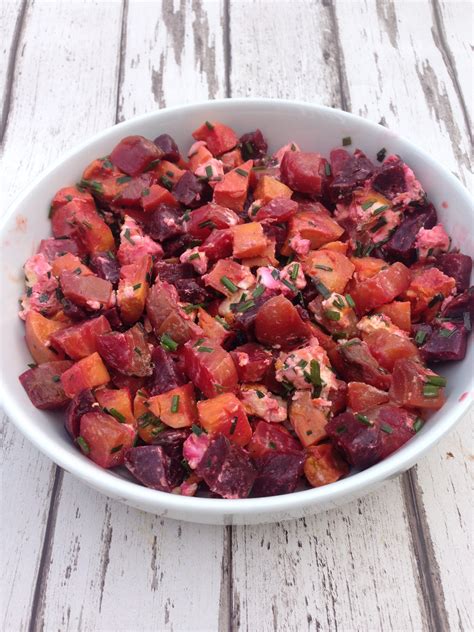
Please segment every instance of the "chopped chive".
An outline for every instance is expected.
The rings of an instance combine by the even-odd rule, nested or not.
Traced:
[[[31,369],[33,369],[37,367],[39,365],[36,363],[28,363],[27,366]]]
[[[426,384],[432,385],[440,387],[445,387],[447,383],[447,379],[441,376],[432,375],[428,375],[426,379]]]
[[[353,308],[355,307],[355,303],[351,295],[349,294],[345,294],[345,298],[349,307]]]
[[[422,330],[418,330],[414,338],[417,345],[420,346],[423,344],[427,335],[427,332]]]
[[[132,178],[131,176],[125,176],[127,175],[119,177],[116,180],[117,183],[120,184],[129,182]]]
[[[376,216],[383,212],[390,207],[388,205],[384,205],[384,206],[379,207],[375,210],[373,211],[372,215],[375,216]]]
[[[324,316],[329,320],[334,321],[339,321],[341,317],[341,316],[340,312],[333,310],[327,310],[324,312]]]
[[[424,385],[423,390],[423,396],[426,398],[434,398],[438,397],[439,393],[439,387],[435,385],[428,383]]]
[[[45,292],[40,295],[38,299],[40,303],[44,303],[48,302],[49,298],[49,294]]]
[[[197,303],[199,304],[191,304],[187,305],[182,308],[184,312],[188,314],[191,312],[196,310],[201,307],[202,308],[206,304],[202,303]]]
[[[263,294],[265,290],[265,286],[261,285],[258,285],[252,294],[253,298],[255,299],[259,297]]]
[[[81,222],[83,226],[85,226],[88,230],[92,229],[92,224],[89,222],[85,220],[84,220]]]
[[[107,412],[115,418],[121,423],[125,423],[126,419],[126,417],[115,408],[109,408],[108,407]]]
[[[245,144],[245,147],[248,154],[253,154],[254,149],[252,143],[249,141],[248,140]]]
[[[297,366],[298,366],[304,369],[307,365],[309,363],[305,360],[303,359],[299,361]]]
[[[244,177],[246,177],[248,176],[248,172],[245,170],[240,168],[236,168],[235,171],[238,174]]]
[[[300,266],[299,263],[295,263],[297,264],[294,264],[291,271],[290,278],[294,281],[297,279],[299,271]]]
[[[198,228],[212,228],[212,229],[217,227],[215,223],[211,220],[207,220],[198,224]]]
[[[212,166],[209,165],[205,167],[205,171],[208,178],[208,179],[212,178],[213,174],[213,171]]]
[[[133,245],[135,244],[131,238],[130,228],[126,228],[125,232],[124,230],[124,235],[125,239],[126,239]]]
[[[192,346],[197,347],[206,339],[204,338],[199,338],[194,344],[194,345]]]
[[[86,455],[90,453],[90,448],[89,446],[83,437],[79,436],[78,436],[76,440],[76,442],[79,446],[82,452]]]
[[[238,286],[233,283],[227,276],[222,276],[220,280],[221,284],[229,290],[230,292],[234,293],[238,291]]]
[[[383,423],[382,425],[381,423],[380,429],[384,432],[388,434],[392,434],[393,433],[393,429],[389,424]]]
[[[134,352],[138,354],[140,357],[142,354],[142,352],[140,348],[139,347],[135,347],[134,350]]]
[[[375,200],[367,200],[367,201],[361,204],[362,209],[365,210],[366,210],[372,206],[375,202]]]
[[[331,167],[329,163],[327,161],[325,164],[325,174],[326,176],[330,176],[331,174]]]
[[[56,375],[52,376],[52,381],[57,383],[58,382],[60,381],[60,377],[59,375]]]
[[[168,170],[167,172],[166,170],[166,175],[170,177],[171,178],[173,178],[175,174],[174,173],[173,171]]]
[[[352,144],[352,138],[349,136],[342,138],[342,144],[343,146],[347,146]]]
[[[271,441],[268,443],[268,447],[271,449],[275,450],[277,446],[276,445],[273,441]]]
[[[433,307],[439,302],[443,301],[444,299],[444,295],[440,293],[438,293],[430,300],[428,304],[428,308],[432,308]]]
[[[121,444],[112,448],[110,452],[111,454],[115,453],[119,451],[123,448],[123,444]]]
[[[81,268],[76,268],[73,272],[74,274],[79,275],[80,275],[82,271],[81,272]]]
[[[196,436],[200,436],[204,431],[201,427],[195,424],[192,424],[191,429],[194,435],[195,434]]]
[[[447,338],[451,337],[455,332],[456,334],[456,330],[455,328],[451,329],[448,329],[444,328],[439,330],[439,334],[441,337],[445,337]]]
[[[167,176],[163,175],[164,176],[161,176],[160,180],[163,186],[169,190],[171,190],[173,186],[173,181],[169,178]]]
[[[135,291],[141,288],[142,286],[142,284],[140,283],[133,285],[133,290]]]
[[[265,397],[265,394],[261,391],[257,389],[255,390],[257,391],[255,391],[258,398],[261,399]]]
[[[231,422],[229,433],[231,435],[233,435],[235,431],[238,420],[238,417],[233,417],[232,421]]]
[[[281,282],[292,291],[292,292],[297,293],[297,288],[287,280],[285,279],[284,278]]]
[[[330,297],[331,293],[328,289],[322,282],[317,280],[313,280],[315,286],[318,292],[326,299]]]
[[[376,157],[378,162],[383,162],[387,153],[387,152],[386,148],[382,148],[377,152]]]
[[[318,361],[314,359],[312,359],[310,363],[310,377],[311,383],[315,386],[321,386],[322,382],[320,374],[320,366]]]
[[[200,258],[200,254],[197,252],[195,253],[194,253],[188,257],[188,261],[191,261]]]
[[[208,129],[212,131],[213,129],[214,131],[214,127],[209,121],[205,121],[205,124]]]
[[[370,228],[370,232],[373,233],[377,232],[380,229],[388,223],[387,219],[386,218],[382,216],[383,217],[380,217],[372,228]]]
[[[240,302],[238,303],[236,308],[235,309],[236,312],[242,313],[255,306],[255,302],[252,300],[247,300],[249,301]]]
[[[417,417],[413,425],[413,429],[415,433],[418,433],[420,431],[424,424],[424,421],[419,417]]]
[[[210,353],[213,351],[213,348],[202,346],[201,346],[197,348],[198,353],[199,352]]]
[[[218,315],[217,316],[216,314],[215,319],[224,329],[229,330],[230,330],[230,326],[229,325],[225,320],[225,319]]]
[[[333,271],[333,268],[329,266],[321,264],[314,264],[313,268],[325,271]]]
[[[276,269],[273,269],[271,273],[272,277],[276,280],[278,280],[280,276],[280,274],[279,270],[275,268]]]
[[[179,408],[179,404],[180,396],[178,395],[173,395],[172,400],[170,411],[172,413],[177,413]]]
[[[190,210],[186,210],[183,214],[182,219],[183,222],[185,222],[189,221],[190,217]]]
[[[347,431],[347,427],[344,425],[342,425],[335,429],[338,434],[342,434]]]
[[[373,425],[366,415],[359,413],[358,412],[355,416],[357,420],[367,426],[371,426]]]
[[[337,298],[333,300],[333,305],[339,309],[341,310],[345,308],[345,306],[344,302],[342,298],[338,296]],[[337,320],[339,320],[338,318]]]
[[[144,188],[141,193],[141,196],[144,197],[148,196],[150,193],[150,189],[148,188]]]
[[[105,255],[111,260],[115,260],[115,256],[112,251],[109,250],[105,252]]]
[[[167,350],[172,352],[176,351],[178,347],[178,343],[171,338],[168,333],[164,333],[161,337],[160,343],[163,348]]]

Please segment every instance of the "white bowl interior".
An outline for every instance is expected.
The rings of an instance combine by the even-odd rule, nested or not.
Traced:
[[[67,470],[109,495],[146,510],[176,518],[209,523],[236,522],[258,522],[295,517],[340,503],[371,488],[375,484],[408,468],[417,458],[450,429],[466,410],[472,397],[472,344],[464,362],[443,366],[441,371],[448,379],[448,400],[444,408],[433,416],[420,433],[395,454],[376,466],[326,487],[278,497],[232,501],[216,499],[183,498],[147,489],[124,479],[118,474],[100,469],[76,450],[63,428],[60,414],[43,412],[33,407],[18,381],[18,376],[31,360],[24,342],[24,326],[17,314],[18,299],[23,290],[23,262],[37,250],[40,239],[50,236],[49,201],[59,188],[78,181],[85,166],[96,157],[108,154],[119,139],[130,134],[141,134],[152,139],[165,131],[174,137],[183,152],[190,148],[191,131],[205,120],[220,120],[234,128],[238,134],[260,127],[273,150],[293,140],[304,150],[327,154],[347,136],[352,138],[352,148],[359,147],[373,160],[378,150],[385,147],[389,153],[398,153],[415,171],[457,247],[474,257],[472,200],[456,178],[423,152],[385,128],[336,110],[301,103],[258,99],[217,101],[155,112],[108,129],[82,145],[53,167],[20,196],[3,218],[1,237],[1,277],[3,296],[3,307],[1,312],[2,350],[0,363],[2,403],[14,423],[46,454]]]

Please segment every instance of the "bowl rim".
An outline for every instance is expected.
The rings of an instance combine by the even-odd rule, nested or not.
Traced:
[[[27,412],[0,380],[0,400],[7,416],[22,433],[44,454],[60,467],[102,492],[131,504],[137,503],[151,511],[165,515],[170,511],[185,514],[205,514],[211,518],[245,516],[255,514],[265,515],[331,503],[336,503],[344,498],[349,499],[385,480],[403,472],[422,456],[456,425],[469,409],[474,388],[474,375],[466,383],[467,396],[455,403],[455,408],[438,421],[435,426],[424,426],[417,441],[410,441],[386,459],[367,469],[325,486],[281,495],[258,498],[232,499],[187,497],[151,489],[123,478],[94,464],[80,453],[72,455],[68,450],[40,432],[28,433],[29,417]],[[20,209],[23,202],[41,182],[45,180],[65,162],[71,160],[83,150],[120,130],[135,129],[142,123],[165,114],[199,111],[205,107],[208,111],[239,107],[268,105],[275,108],[279,105],[339,116],[342,121],[355,123],[360,129],[372,132],[380,128],[378,124],[342,110],[299,100],[264,98],[226,98],[174,106],[146,113],[108,127],[76,145],[47,168],[16,196],[0,219],[0,238],[4,237],[10,221]],[[414,143],[397,134],[397,142],[418,153],[421,159],[431,168],[442,171],[448,185],[454,188],[466,200],[466,208],[472,208],[472,200],[466,188],[449,170]]]

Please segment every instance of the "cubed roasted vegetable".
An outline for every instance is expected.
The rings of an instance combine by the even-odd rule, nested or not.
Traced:
[[[389,373],[379,365],[377,361],[372,355],[366,343],[354,338],[347,343],[341,344],[337,347],[337,354],[342,360],[338,368],[342,375],[346,381],[358,381],[363,382],[382,390],[388,390],[391,383],[391,377]]]
[[[100,411],[99,406],[92,389],[84,389],[77,394],[69,403],[66,412],[65,420],[64,421],[65,429],[74,440],[80,435],[80,422],[83,415],[89,412],[96,412]]]
[[[309,483],[313,487],[318,487],[335,482],[349,473],[349,466],[332,444],[322,444],[317,446],[312,446],[307,449],[306,458],[304,464],[304,474]]]
[[[309,446],[319,442],[327,436],[325,428],[328,419],[321,409],[314,403],[311,391],[306,391],[297,391],[293,397],[289,407],[289,416],[290,422],[298,437],[303,446]]]
[[[154,348],[151,355],[152,360],[153,372],[148,381],[148,389],[151,395],[157,395],[182,385],[186,383],[186,378],[179,364],[176,356],[171,354],[167,349],[174,348],[174,341],[170,341],[165,337],[162,341],[161,345]],[[165,350],[164,345],[167,345]]]
[[[147,213],[151,213],[160,207],[161,203],[174,208],[179,207],[179,203],[170,191],[166,188],[157,184],[153,184],[149,187],[149,191],[147,195],[142,197],[141,202],[143,210]]]
[[[108,319],[102,315],[98,317],[66,328],[61,328],[51,336],[51,343],[53,347],[65,353],[74,360],[78,360],[92,354],[97,351],[97,336],[112,331]]]
[[[62,374],[68,370],[73,364],[69,361],[65,360],[61,361],[47,362],[26,371],[18,377],[29,398],[34,406],[40,409],[54,409],[63,407],[68,402],[68,397],[65,392],[61,379]]]
[[[401,406],[425,409],[432,409],[437,410],[442,407],[445,402],[445,397],[444,388],[446,384],[446,379],[436,374],[419,363],[410,359],[401,359],[395,363],[393,371],[393,380],[389,393],[392,400]]]
[[[152,371],[150,350],[146,340],[143,328],[140,324],[137,324],[130,329],[124,332],[120,332],[114,331],[97,336],[96,343],[98,351],[108,366],[126,375],[143,376],[151,375]]]
[[[211,316],[205,309],[199,308],[198,311],[199,326],[201,327],[204,336],[215,341],[221,346],[232,334],[231,330],[225,319],[219,316]]]
[[[192,236],[201,239],[206,239],[214,229],[226,229],[237,224],[241,221],[238,215],[231,209],[215,203],[210,203],[191,212],[189,218],[186,223],[186,229]]]
[[[214,188],[214,202],[237,212],[243,211],[245,200],[246,200],[249,186],[249,175],[254,161],[250,160],[224,175],[221,181],[218,182]]]
[[[356,282],[350,288],[350,293],[356,304],[357,310],[362,314],[366,313],[385,304],[390,303],[408,289],[410,282],[410,272],[402,263],[396,262],[388,268],[382,270],[370,278]]]
[[[277,197],[270,200],[270,201],[256,209],[254,217],[256,221],[266,221],[287,222],[298,210],[298,204],[297,202],[286,197]]]
[[[265,251],[267,246],[268,240],[264,233],[262,225],[258,222],[250,222],[232,227],[233,243],[233,257],[241,259],[262,255]]]
[[[211,233],[210,233],[199,247],[199,250],[205,254],[211,262],[219,259],[223,259],[231,256],[232,254],[233,243],[232,234],[230,229],[213,229]]]
[[[290,199],[293,193],[291,189],[280,181],[269,175],[263,175],[259,179],[254,191],[254,200],[261,200],[262,204],[267,204],[273,200],[282,198],[286,199]]]
[[[389,398],[388,393],[363,382],[349,382],[347,386],[347,406],[355,413],[363,411],[384,403],[388,402]]]
[[[456,285],[455,279],[447,276],[437,268],[428,268],[415,273],[406,291],[405,297],[411,302],[411,309],[414,318],[417,318],[425,312],[425,317],[428,322],[429,317],[440,311],[442,302],[451,294]]]
[[[257,314],[255,321],[255,335],[258,341],[265,345],[288,349],[294,348],[306,340],[309,336],[309,330],[307,325],[302,319],[297,309],[288,299],[281,295],[270,298],[270,299],[261,306]]]
[[[381,367],[391,372],[396,361],[403,358],[419,359],[418,347],[406,336],[384,329],[378,329],[370,333],[363,335],[363,339],[366,343],[373,357],[377,360]]]
[[[79,255],[79,249],[77,243],[71,239],[63,238],[65,239],[58,239],[50,238],[41,240],[38,250],[38,254],[44,254],[44,255],[50,264],[56,259],[68,253],[75,255]]]
[[[127,424],[120,423],[112,416],[102,412],[90,412],[83,415],[80,422],[80,434],[76,440],[77,445],[85,455],[98,465],[104,468],[111,468],[123,464],[126,452],[133,444],[135,435],[135,431]]]
[[[96,351],[90,355],[78,361],[65,371],[60,378],[65,393],[67,397],[72,398],[84,389],[97,387],[107,384],[110,380],[110,376],[101,358]]]
[[[293,190],[302,193],[318,196],[322,195],[323,184],[325,177],[325,166],[328,162],[317,153],[307,153],[299,151],[287,151],[284,155],[281,164],[281,180]]]
[[[241,446],[245,446],[249,442],[252,435],[252,431],[242,402],[232,393],[222,393],[222,394],[210,399],[198,402],[198,411],[200,424],[209,434],[220,434],[225,436],[231,441]]]
[[[152,397],[148,400],[150,409],[153,414],[161,419],[164,424],[173,428],[178,428],[191,427],[197,420],[196,399],[193,384],[188,383],[184,385],[176,387],[164,393]]]
[[[299,480],[302,475],[305,458],[303,453],[273,451],[253,459],[257,470],[257,476],[252,488],[252,496],[259,497],[263,497],[294,492]]]
[[[404,331],[409,332],[411,331],[411,303],[408,301],[392,301],[394,302],[383,305],[375,310],[376,313],[380,313],[389,317],[392,323]]]
[[[189,378],[200,391],[207,397],[212,397],[228,391],[232,392],[236,390],[238,378],[234,363],[229,353],[212,340],[205,338],[200,338],[186,343],[180,352],[184,361],[184,369]]]
[[[147,315],[157,335],[168,334],[177,344],[183,344],[194,335],[199,335],[201,332],[200,328],[196,326],[192,319],[178,306],[178,295],[176,289],[168,283],[157,280],[154,285],[150,288],[146,301],[146,307]]]
[[[127,209],[134,208],[140,208],[142,199],[142,197],[149,195],[151,186],[154,181],[154,175],[151,173],[145,173],[143,174],[129,179],[125,186],[115,198],[114,203]]]
[[[51,338],[54,333],[64,329],[67,325],[66,323],[49,319],[34,311],[31,311],[26,314],[25,325],[25,337],[28,348],[34,360],[38,365],[47,362],[52,362],[64,359],[64,355],[51,346]]]
[[[125,324],[131,324],[137,321],[142,315],[145,305],[146,298],[148,293],[152,267],[152,259],[150,255],[145,255],[132,264],[122,266],[120,270],[120,279],[117,292],[117,303],[120,313],[122,319]]]
[[[113,164],[129,176],[136,176],[142,173],[155,161],[161,158],[163,153],[153,142],[141,136],[136,135],[123,138],[115,147],[111,153],[110,158]]]
[[[290,247],[294,249],[293,242],[294,238],[308,240],[310,243],[310,248],[315,249],[319,248],[330,242],[337,240],[343,234],[344,230],[336,221],[332,219],[327,212],[316,212],[309,210],[304,211],[299,211],[290,218],[288,224],[288,243]]]
[[[98,214],[93,203],[85,202],[81,200],[74,200],[55,210],[52,217],[52,226],[53,234],[56,238],[65,237],[69,237],[75,240],[82,249],[89,254],[111,250],[115,250],[115,244],[113,235],[110,228]]]
[[[170,492],[182,482],[185,472],[181,465],[180,461],[170,456],[162,446],[154,445],[140,446],[129,449],[126,454],[124,463],[127,468],[138,481],[147,487],[166,492]]]
[[[250,342],[235,348],[230,353],[234,361],[238,374],[239,382],[258,382],[264,379],[265,374],[272,363],[273,355],[261,345]]]
[[[205,284],[212,287],[226,296],[231,297],[236,294],[239,290],[246,290],[253,286],[255,282],[255,278],[248,268],[230,259],[221,259],[215,265],[209,273],[202,277]]]
[[[115,297],[111,283],[94,275],[78,275],[73,272],[66,271],[61,273],[60,278],[60,285],[64,296],[76,305],[90,311],[96,311],[100,309],[106,309],[113,306]]]
[[[192,133],[194,139],[205,142],[210,152],[215,156],[217,156],[234,148],[238,143],[238,138],[233,130],[229,127],[219,122],[213,122],[204,123]]]
[[[256,425],[251,439],[246,448],[253,458],[261,456],[265,454],[274,452],[285,453],[292,452],[301,453],[302,447],[300,443],[294,438],[284,426],[263,421],[259,421]]]
[[[111,415],[121,423],[126,423],[136,427],[135,418],[132,409],[132,403],[130,391],[126,388],[120,389],[98,388],[95,392],[95,396],[103,411]]]

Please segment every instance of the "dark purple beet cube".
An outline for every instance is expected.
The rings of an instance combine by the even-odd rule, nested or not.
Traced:
[[[113,330],[118,330],[123,328],[124,324],[121,318],[118,310],[116,306],[114,306],[104,311],[103,314],[108,320],[110,325]]]
[[[268,146],[259,128],[254,131],[242,135],[239,141],[241,146],[242,157],[246,161],[250,159],[256,160],[265,156],[268,150]]]
[[[210,295],[206,289],[195,279],[179,279],[174,283],[179,296],[179,300],[183,302],[188,302],[194,304],[200,304],[205,302],[210,299]]]
[[[40,409],[50,409],[61,408],[69,401],[64,391],[60,378],[61,374],[74,364],[70,361],[64,360],[44,363],[34,368],[29,369],[20,375],[19,379],[29,398],[34,406]]]
[[[171,354],[160,346],[156,346],[151,355],[153,371],[151,376],[148,381],[147,388],[152,396],[161,394],[184,384],[188,381],[184,375],[176,361]]]
[[[254,459],[254,463],[257,469],[258,474],[252,489],[252,496],[260,497],[291,493],[295,490],[299,479],[302,475],[305,458],[303,453],[279,452],[272,452]]]
[[[43,254],[50,263],[55,259],[65,254],[70,253],[77,256],[79,253],[77,243],[71,239],[58,239],[51,238],[42,240],[38,249],[38,254]]]
[[[180,429],[171,429],[160,432],[153,441],[153,445],[158,445],[163,448],[163,449],[169,457],[179,461],[180,463],[183,458],[183,446],[184,442],[190,434],[190,430],[186,428]]]
[[[330,197],[333,201],[341,200],[351,195],[354,189],[360,186],[374,173],[375,167],[362,151],[356,150],[353,155],[343,160],[333,160],[333,153],[331,153],[331,161],[333,181],[328,186]]]
[[[162,159],[171,162],[175,163],[179,161],[180,157],[180,152],[178,147],[174,139],[170,135],[165,133],[160,135],[156,139],[155,137],[154,143],[163,153]]]
[[[150,187],[153,182],[154,176],[150,173],[144,173],[131,179],[115,199],[114,202],[119,205],[133,208],[137,208],[141,206],[141,199],[143,195],[146,195],[146,190]]]
[[[184,252],[187,249],[195,245],[196,245],[196,239],[191,235],[187,233],[171,238],[161,243],[164,253],[164,257],[167,258],[178,256]]]
[[[456,283],[456,288],[458,292],[463,292],[469,288],[472,266],[472,259],[470,256],[459,253],[452,252],[441,255],[438,259],[437,266],[444,274],[455,279]]]
[[[68,299],[62,297],[61,303],[64,314],[72,320],[77,321],[82,321],[86,319],[88,315],[82,308],[76,305]]]
[[[436,210],[431,203],[423,207],[420,207],[412,213],[406,213],[401,223],[385,246],[382,247],[383,253],[391,260],[400,261],[410,266],[416,259],[416,252],[415,245],[417,234],[421,228],[431,229],[436,224],[437,220]]]
[[[89,264],[91,269],[101,278],[111,282],[114,286],[119,281],[120,275],[120,267],[118,261],[112,253],[99,252],[92,255]]]
[[[445,322],[435,329],[427,339],[426,343],[421,346],[421,353],[424,360],[428,363],[462,360],[465,356],[467,347],[468,332],[462,324]]]
[[[149,219],[146,226],[146,231],[154,240],[161,241],[179,236],[185,232],[181,221],[182,213],[177,209],[166,204],[160,204],[150,215]]]
[[[74,440],[80,435],[80,422],[82,415],[91,412],[99,412],[100,410],[99,405],[91,389],[84,389],[75,396],[70,402],[67,408],[64,424],[67,431]]]
[[[174,196],[179,202],[188,207],[194,207],[200,205],[202,202],[202,195],[204,186],[202,182],[198,180],[196,176],[191,171],[185,171],[185,172],[174,186],[172,191]]]
[[[195,277],[195,272],[191,263],[169,263],[162,261],[157,261],[154,265],[154,272],[156,277],[173,285],[180,279],[189,279]]]
[[[467,318],[465,314],[469,315],[471,324],[474,320],[474,287],[472,287],[461,294],[453,298],[444,308],[442,312],[442,317],[448,318],[464,322]]]
[[[407,185],[402,160],[394,157],[389,157],[381,166],[372,181],[372,187],[377,191],[386,197],[391,200],[397,195],[406,191],[407,189]]]
[[[245,450],[230,441],[221,434],[212,438],[209,446],[196,468],[197,475],[203,478],[211,491],[226,499],[248,497],[257,474],[249,455]]]
[[[125,465],[135,478],[147,487],[166,492],[170,492],[183,481],[185,472],[179,461],[170,457],[162,446],[156,445],[146,445],[132,448],[128,450],[125,456]]]

